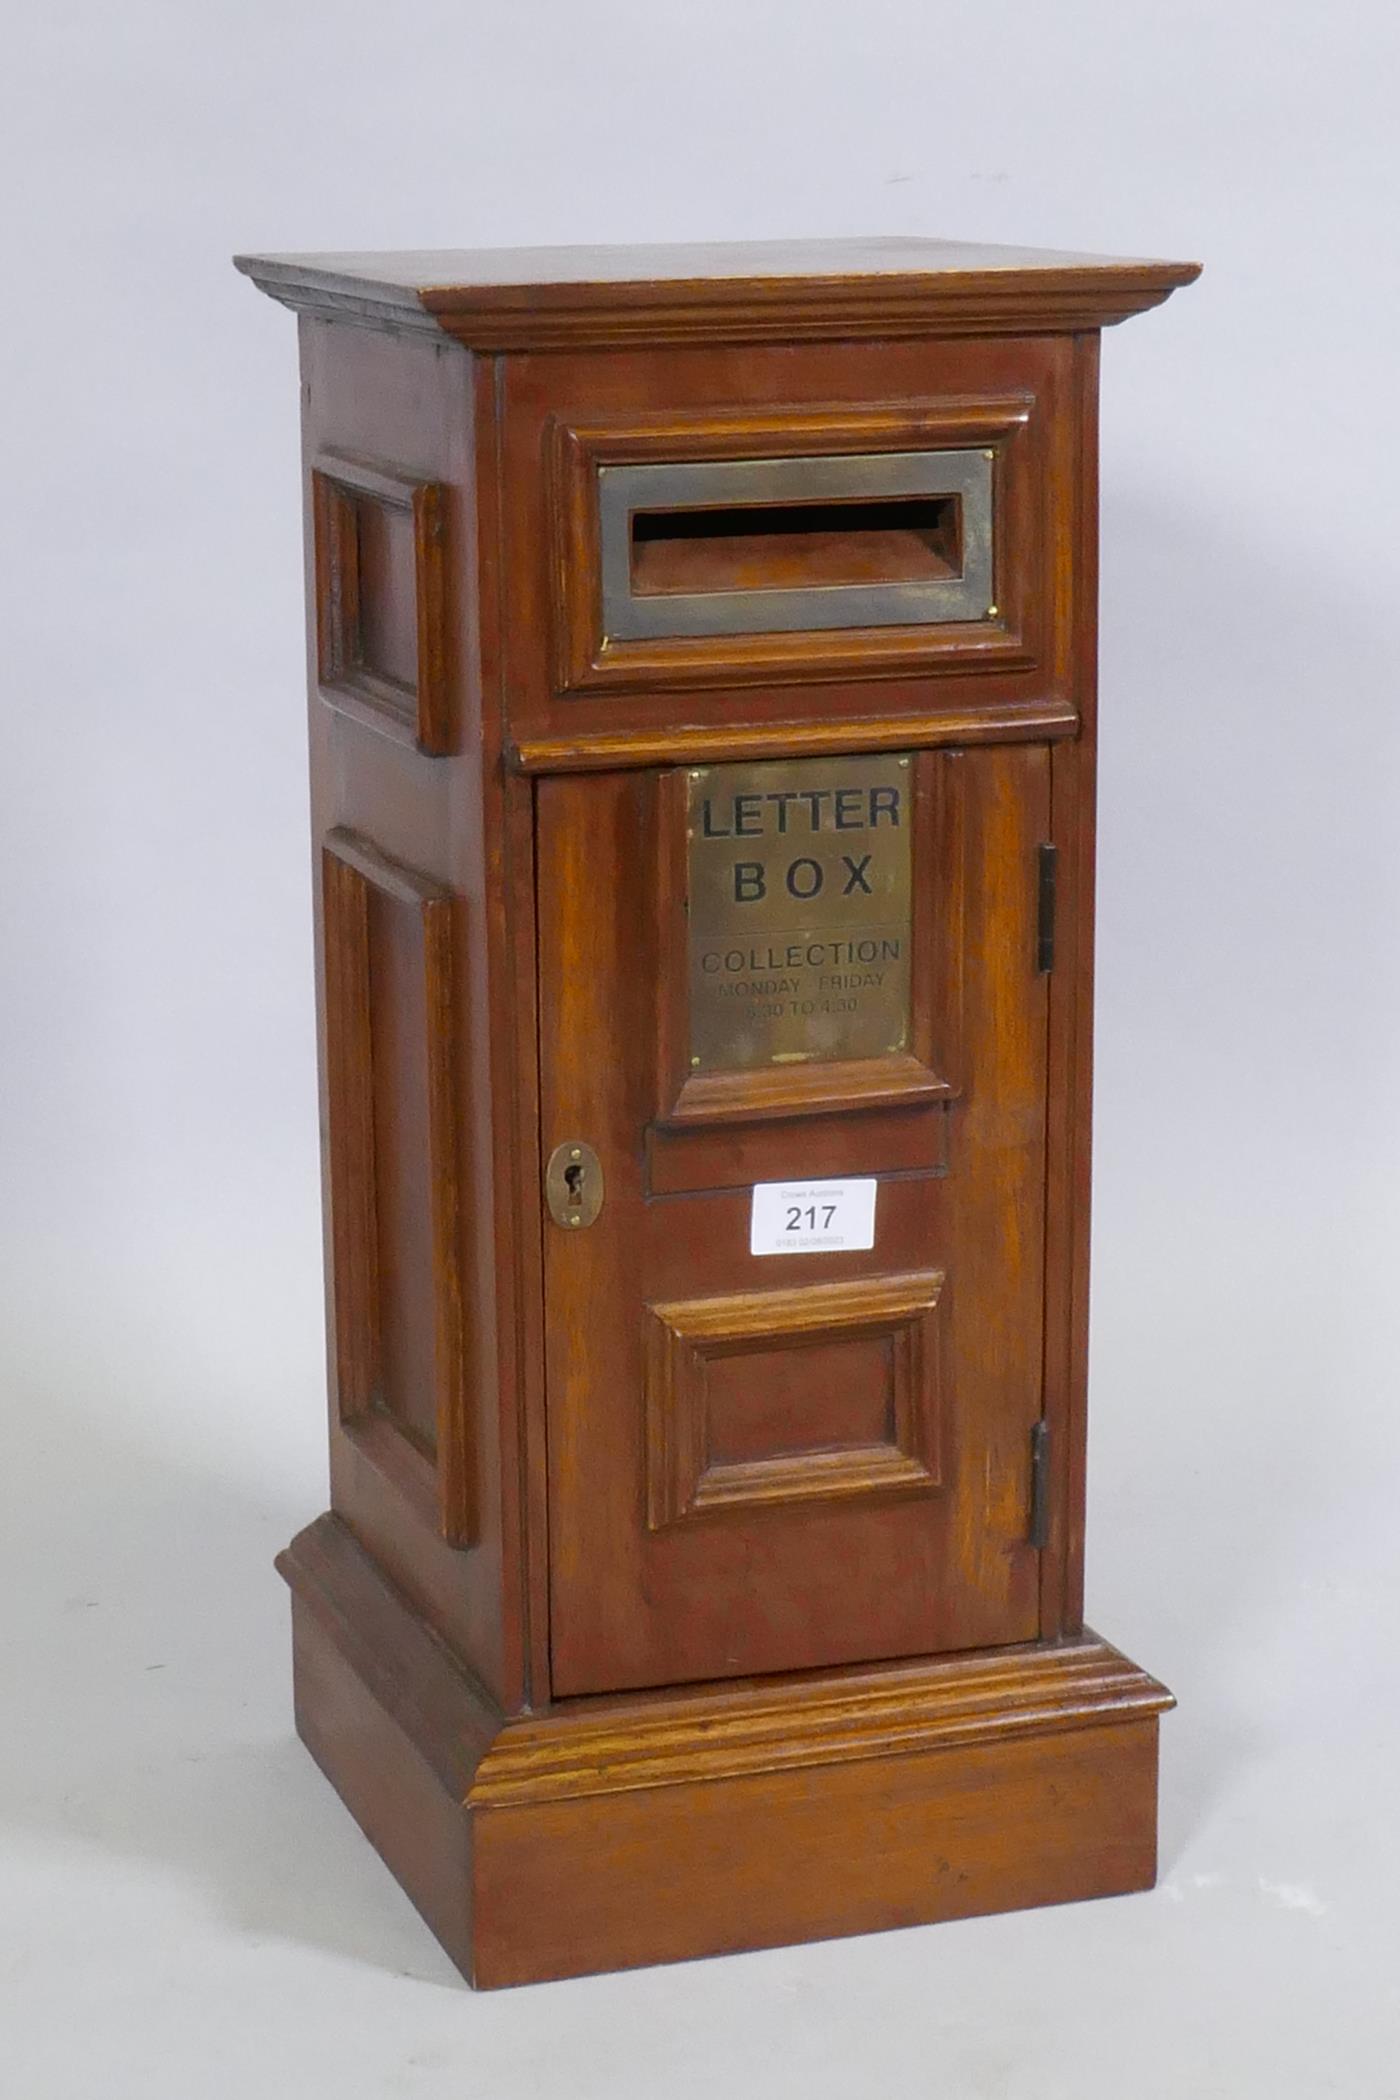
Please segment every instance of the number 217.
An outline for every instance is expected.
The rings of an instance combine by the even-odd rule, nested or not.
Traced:
[[[832,1203],[820,1207],[814,1204],[805,1207],[788,1205],[785,1229],[789,1234],[805,1230],[809,1232],[830,1230],[836,1211],[836,1205]],[[820,1225],[818,1219],[820,1209]]]

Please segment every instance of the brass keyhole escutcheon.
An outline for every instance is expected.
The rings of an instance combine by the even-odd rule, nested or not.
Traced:
[[[596,1220],[603,1203],[604,1185],[601,1165],[593,1148],[580,1140],[569,1140],[555,1147],[549,1158],[546,1173],[546,1197],[550,1215],[556,1224],[567,1229],[585,1228]]]

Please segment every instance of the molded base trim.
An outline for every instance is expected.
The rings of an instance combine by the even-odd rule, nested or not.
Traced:
[[[672,1691],[585,1699],[509,1722],[334,1516],[305,1530],[277,1562],[292,1589],[297,1724],[304,1741],[464,1975],[486,1988],[1145,1889],[1155,1881],[1157,1718],[1173,1701],[1160,1685],[1092,1633],[1062,1643]]]

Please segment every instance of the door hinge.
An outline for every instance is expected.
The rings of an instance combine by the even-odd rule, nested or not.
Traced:
[[[1031,1446],[1030,1459],[1031,1474],[1028,1542],[1035,1550],[1043,1550],[1048,1542],[1050,1518],[1050,1429],[1048,1421],[1042,1419],[1033,1425],[1030,1435]]]
[[[1044,843],[1038,846],[1036,949],[1036,970],[1043,975],[1053,970],[1055,961],[1056,886],[1058,849],[1054,844]]]

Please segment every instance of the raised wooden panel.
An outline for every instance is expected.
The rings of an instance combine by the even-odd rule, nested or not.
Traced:
[[[886,1331],[793,1345],[776,1336],[772,1347],[728,1354],[712,1353],[705,1362],[707,1473],[795,1457],[888,1446],[895,1433],[894,1385],[899,1373],[895,1337]],[[697,1492],[703,1500],[708,1483],[703,1477]]]
[[[941,1480],[938,1330],[934,1318],[944,1280],[941,1271],[736,1294],[649,1306],[646,1382],[648,1523],[654,1531],[689,1517],[737,1508],[877,1497],[936,1488]]]
[[[1025,435],[1033,416],[1031,395],[919,401],[886,410],[842,406],[650,415],[554,425],[552,521],[556,688],[562,693],[729,686],[778,681],[842,678],[857,667],[861,679],[949,669],[1022,670],[1038,661],[1047,553]],[[973,617],[935,623],[620,638],[606,631],[599,475],[611,467],[811,461],[969,451],[986,453],[991,467],[994,599]]]
[[[412,1491],[414,1472],[431,1471],[441,1531],[454,1544],[471,1541],[474,1513],[463,1387],[455,1085],[452,1067],[453,906],[448,891],[390,859],[352,832],[336,830],[323,847],[326,999],[337,1404],[342,1423]]]
[[[447,644],[445,494],[439,483],[415,479],[365,461],[325,452],[317,458],[312,472],[318,678],[320,694],[329,704],[434,756],[454,748]]]

